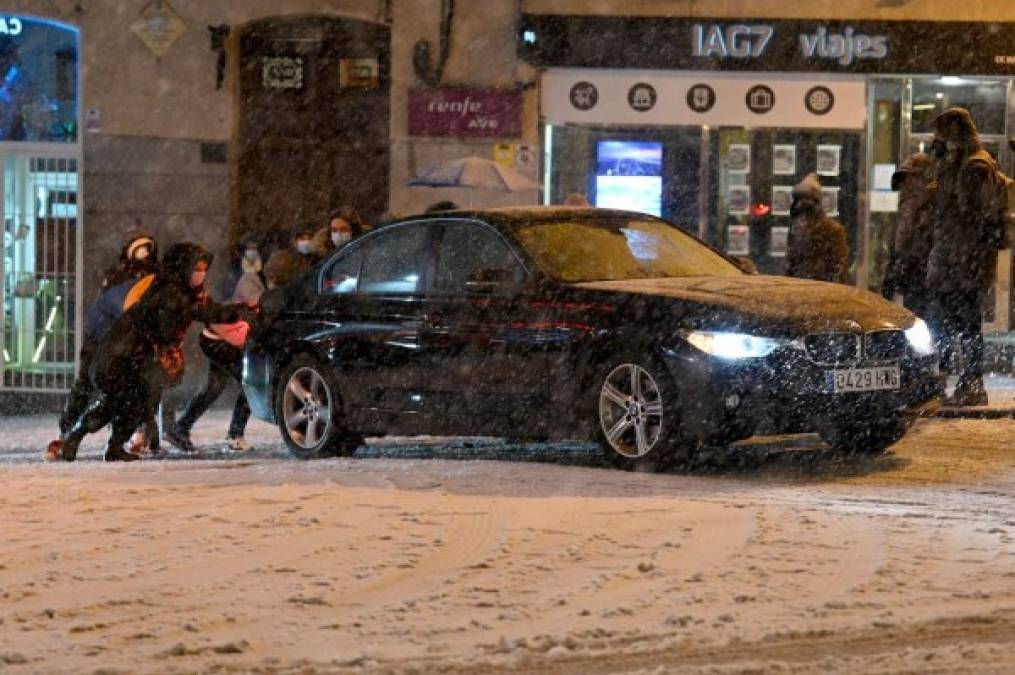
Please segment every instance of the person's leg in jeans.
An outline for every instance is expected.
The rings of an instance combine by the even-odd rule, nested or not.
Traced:
[[[190,440],[189,435],[194,424],[200,416],[204,414],[220,395],[228,383],[231,376],[218,365],[215,358],[219,340],[213,340],[202,335],[200,339],[200,346],[209,360],[207,380],[204,388],[190,400],[183,414],[174,424],[174,428],[166,430],[165,437],[174,445],[187,452],[194,452],[194,447]]]
[[[982,328],[981,298],[977,292],[967,292],[957,296],[955,302],[954,319],[962,351],[962,365],[958,384],[956,388],[956,396],[963,398],[959,403],[963,405],[986,405],[987,397],[983,382],[983,369],[984,347]]]
[[[220,359],[219,363],[235,382],[241,386],[235,402],[227,435],[227,441],[234,441],[233,445],[234,449],[248,449],[249,447],[243,440],[246,426],[251,413],[248,403],[242,388],[243,350],[231,345],[227,345],[218,352]]]

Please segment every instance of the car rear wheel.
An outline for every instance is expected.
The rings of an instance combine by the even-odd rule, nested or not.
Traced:
[[[859,420],[855,419],[837,420],[828,423],[819,430],[820,437],[836,451],[850,453],[872,455],[882,454],[890,447],[904,437],[912,422],[905,417],[888,417],[874,420]]]
[[[629,470],[646,471],[661,471],[673,464],[689,459],[697,445],[679,436],[679,418],[675,405],[677,392],[667,372],[660,366],[640,358],[625,357],[612,360],[602,369],[595,388],[596,430],[599,443],[609,461],[616,466]]]
[[[303,459],[332,456],[350,456],[362,442],[362,437],[346,428],[338,387],[329,369],[322,367],[316,360],[306,356],[299,356],[287,367],[280,381],[282,388],[276,397],[276,413],[282,437],[291,453],[298,458]]]

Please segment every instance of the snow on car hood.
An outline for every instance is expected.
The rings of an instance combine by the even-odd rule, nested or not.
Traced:
[[[753,317],[766,323],[770,321],[785,322],[807,330],[873,330],[889,328],[908,328],[913,322],[912,314],[903,308],[872,293],[846,285],[766,275],[746,275],[735,277],[697,277],[585,282],[574,285],[585,289],[667,297],[728,310],[744,318]]]

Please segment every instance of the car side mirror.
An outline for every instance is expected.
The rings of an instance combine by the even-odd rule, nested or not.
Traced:
[[[746,274],[755,275],[760,274],[755,264],[751,258],[747,256],[732,256],[732,262]]]
[[[513,271],[507,268],[477,268],[467,275],[464,287],[467,292],[477,294],[491,294],[513,284],[514,280]]]

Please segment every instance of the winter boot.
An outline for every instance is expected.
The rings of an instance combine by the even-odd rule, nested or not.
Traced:
[[[191,440],[188,432],[177,427],[172,429],[167,429],[164,433],[164,438],[172,445],[184,452],[190,454],[196,453],[196,449]]]
[[[121,447],[113,447],[107,449],[104,456],[104,462],[110,462],[123,461],[128,462],[140,460],[140,456],[134,453],[126,451]]]
[[[64,443],[62,439],[57,439],[50,442],[44,454],[44,461],[51,462],[60,461],[63,459],[62,450]]]

